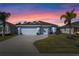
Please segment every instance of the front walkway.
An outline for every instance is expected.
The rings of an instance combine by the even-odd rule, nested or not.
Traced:
[[[38,55],[40,53],[38,51],[33,44],[34,41],[42,39],[47,37],[47,35],[35,36],[24,35],[21,35],[17,36],[11,39],[1,42],[0,43],[0,55]]]

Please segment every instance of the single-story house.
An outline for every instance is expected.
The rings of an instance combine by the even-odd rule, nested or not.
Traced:
[[[25,22],[21,24],[21,23],[16,24],[16,25],[19,29],[18,28],[19,33],[22,32],[23,34],[22,29],[23,28],[27,28],[25,29],[31,28],[31,30],[31,31],[29,30],[28,32],[31,32],[32,31],[32,29],[34,29],[36,30],[32,32],[35,32],[36,35],[36,33],[39,34],[45,34],[43,33],[49,34],[50,32],[55,33],[55,30],[58,26],[54,24],[42,21],[34,21],[32,22]],[[37,30],[37,28],[38,28],[38,29]],[[26,29],[26,31],[27,31],[27,30]]]
[[[79,33],[79,21],[75,22],[72,22],[71,25],[71,34],[78,33]],[[60,26],[62,33],[69,33],[69,29],[70,29],[69,25],[65,25],[61,27]]]
[[[6,22],[5,29],[5,34],[18,34],[18,30],[16,26],[17,25],[11,24],[13,23]],[[2,34],[3,30],[2,32],[3,26],[0,22],[0,34]]]

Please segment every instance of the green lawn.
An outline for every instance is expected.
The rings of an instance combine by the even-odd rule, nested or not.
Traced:
[[[0,42],[7,40],[17,35],[8,35],[4,37],[6,38],[4,39],[1,35],[0,38]]]
[[[40,40],[39,40],[35,42],[34,43],[34,44],[41,54],[42,53],[79,53],[79,36],[72,38],[74,39],[70,39],[66,38],[69,36],[66,34],[60,34],[58,35],[55,34],[51,35],[47,38]]]

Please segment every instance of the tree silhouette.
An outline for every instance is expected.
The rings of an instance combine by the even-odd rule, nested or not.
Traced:
[[[76,14],[75,12],[74,14],[75,9],[74,9],[70,11],[68,11],[63,15],[59,18],[61,19],[64,18],[64,20],[65,18],[64,23],[68,25],[70,29],[69,30],[69,34],[71,37],[71,22],[74,17],[75,19],[77,15]]]
[[[26,22],[25,20],[23,24],[27,24],[27,20]]]
[[[3,33],[2,34],[3,38],[5,38],[5,29],[6,21],[11,14],[10,13],[2,12],[0,10],[0,22],[1,20],[3,27],[3,31],[2,29]]]
[[[21,25],[21,22],[17,22],[19,23],[16,23],[16,25]]]

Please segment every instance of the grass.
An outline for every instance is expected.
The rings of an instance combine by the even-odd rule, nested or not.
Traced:
[[[1,35],[0,38],[0,42],[7,40],[17,35],[5,35],[5,40]]]
[[[58,35],[55,34],[51,35],[44,39],[36,41],[35,43],[34,41],[34,44],[41,54],[42,53],[79,53],[79,34],[78,36],[73,38],[74,39],[68,39],[67,36],[69,35],[65,34],[60,34]]]

